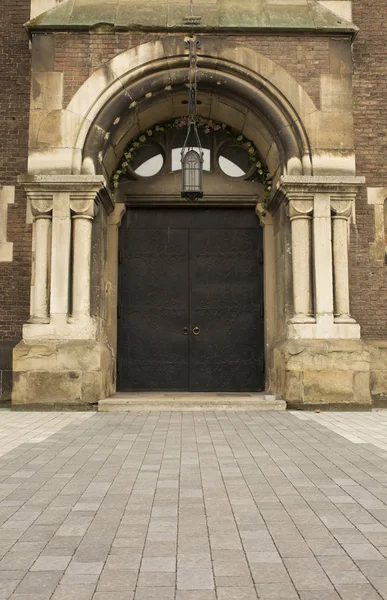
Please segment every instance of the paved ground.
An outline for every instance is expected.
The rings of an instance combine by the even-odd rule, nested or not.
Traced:
[[[387,413],[193,413],[178,414],[14,413],[0,410],[0,600],[125,600],[293,600],[350,600],[387,598]]]

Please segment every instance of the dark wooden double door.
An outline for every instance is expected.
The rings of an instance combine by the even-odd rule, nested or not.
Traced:
[[[118,345],[118,390],[123,391],[151,391],[236,392],[259,391],[264,388],[263,354],[264,350],[263,323],[262,234],[254,209],[183,208],[129,208],[120,229],[120,239]]]

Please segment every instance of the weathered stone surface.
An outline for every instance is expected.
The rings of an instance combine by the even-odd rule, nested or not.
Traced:
[[[12,355],[13,349],[17,342],[14,341],[2,341],[0,344],[0,401],[8,400],[11,398],[12,382]]]
[[[270,376],[271,392],[283,395],[287,402],[289,407],[318,406],[348,406],[371,407],[370,374],[371,369],[370,352],[365,342],[352,340],[308,340],[304,339],[278,343],[273,350],[273,366]]]
[[[21,341],[14,349],[14,384],[12,396],[12,404],[75,405],[83,405],[93,403],[112,394],[113,358],[110,349],[104,343],[92,341],[72,340],[74,341],[55,341],[44,343],[37,343]]]
[[[14,384],[12,398],[13,404],[48,404],[65,403],[76,404],[81,401],[81,394],[82,376],[80,371],[67,371],[63,372],[57,371],[50,373],[46,371],[40,371],[14,372]]]
[[[387,342],[371,340],[367,342],[370,354],[371,371],[370,380],[370,389],[373,402],[376,406],[383,406],[387,405]]]
[[[352,371],[306,371],[303,373],[304,395],[304,400],[308,403],[317,404],[338,403],[342,404],[354,401],[354,376]]]
[[[249,30],[260,29],[313,30],[354,32],[358,29],[342,16],[333,13],[314,0],[302,3],[298,0],[289,0],[285,3],[273,3],[268,0],[238,0],[204,0],[195,7],[195,13],[202,16],[202,22],[194,28],[198,30],[209,28]],[[189,6],[188,2],[183,5],[175,0],[150,0],[146,3],[130,0],[111,0],[102,4],[96,0],[92,2],[85,0],[66,0],[55,8],[36,17],[27,24],[29,29],[73,29],[88,28],[102,24],[108,24],[124,29],[136,28],[140,29],[181,28],[185,17],[189,16]]]

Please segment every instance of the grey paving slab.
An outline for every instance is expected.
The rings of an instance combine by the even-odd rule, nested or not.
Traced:
[[[137,587],[170,587],[175,586],[176,580],[176,573],[160,572],[140,572],[137,582]]]
[[[204,590],[196,591],[183,591],[177,590],[176,595],[176,600],[216,600],[215,591]]]
[[[75,416],[67,413],[13,413],[1,411],[13,428],[12,440],[0,437],[0,600],[134,600],[349,600],[387,598],[387,443],[387,412],[364,414],[266,413],[80,413]]]

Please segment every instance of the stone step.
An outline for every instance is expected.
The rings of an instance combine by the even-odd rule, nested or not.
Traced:
[[[161,393],[118,393],[111,397],[98,402],[98,411],[103,412],[155,412],[220,411],[286,411],[286,402],[273,395],[260,393]]]

